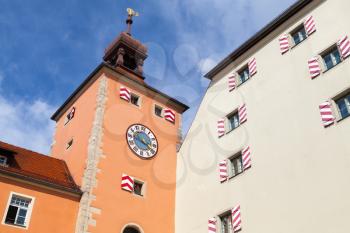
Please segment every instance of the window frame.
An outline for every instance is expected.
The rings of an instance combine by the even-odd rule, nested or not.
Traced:
[[[342,63],[344,59],[342,57],[341,52],[337,43],[333,43],[333,44],[329,46],[321,52],[318,55],[318,56],[321,60],[322,65],[322,69],[323,73],[327,72],[327,71],[331,70],[335,67]],[[336,48],[337,52],[338,50],[340,61],[338,63],[329,68],[327,66],[324,58],[325,56],[330,54]]]
[[[145,197],[146,189],[146,182],[143,181],[139,179],[135,178],[134,179],[134,184],[132,193],[135,197],[136,196],[143,198]],[[140,194],[136,193],[135,190],[135,184],[137,183],[142,185]]]
[[[225,132],[226,134],[231,132],[235,130],[241,125],[240,120],[238,108],[236,109],[227,115],[226,114],[226,119],[225,121],[228,126],[228,128],[227,132]],[[231,124],[230,117],[236,116],[234,115],[237,115],[238,121],[238,125],[234,128],[231,127]],[[226,127],[225,128],[226,130]]]
[[[222,218],[225,217],[229,217],[230,219],[230,224],[231,226],[230,231],[232,231],[228,233],[234,233],[233,228],[232,222],[232,218],[231,209],[229,209],[218,215],[218,218],[220,222],[219,227],[219,232],[222,233],[226,233],[224,232],[223,231],[223,223]]]
[[[5,160],[2,160],[5,162],[1,163],[0,161],[0,166],[2,166],[7,167],[8,165],[8,158],[6,156],[2,155],[0,155],[0,160],[1,158]]]
[[[229,166],[229,179],[233,178],[237,176],[238,176],[244,172],[243,161],[242,154],[242,150],[240,150],[240,151],[236,153],[230,157],[228,158]],[[232,160],[236,159],[238,158],[240,159],[241,167],[241,171],[237,173],[233,174],[233,167],[234,169],[232,162]]]
[[[72,147],[74,142],[74,138],[71,138],[66,144],[65,150],[67,151],[71,149]]]
[[[288,39],[290,44],[290,48],[292,49],[296,47],[301,44],[309,38],[309,34],[308,36],[304,23],[304,22],[302,23],[297,26],[292,30],[288,33]],[[303,29],[305,32],[305,38],[298,43],[295,43],[295,41],[293,35],[296,34],[296,33],[301,31]]]
[[[335,114],[336,120],[338,122],[339,122],[348,118],[350,118],[350,115],[343,117],[341,113],[340,109],[337,102],[341,99],[343,99],[350,95],[350,88],[347,89],[343,91],[342,92],[331,99],[333,113]],[[350,108],[347,108],[347,109],[349,112],[350,114]]]
[[[32,212],[35,200],[35,197],[30,196],[23,194],[18,193],[11,191],[6,206],[3,216],[2,223],[2,225],[4,225],[16,228],[23,229],[27,229],[29,228]],[[30,199],[30,204],[28,205],[27,212],[25,219],[25,225],[21,226],[23,225],[12,224],[6,223],[6,218],[11,202],[13,196],[16,196],[25,199]]]
[[[131,92],[130,95],[130,99],[129,103],[136,107],[140,108],[141,106],[141,96],[135,93]],[[132,102],[132,98],[136,98],[135,97],[137,98],[137,104],[135,104]]]
[[[237,73],[236,77],[237,76],[236,80],[237,85],[238,86],[242,85],[251,79],[251,75],[249,70],[249,66],[247,62],[246,64],[241,67],[241,68],[237,70],[236,75]],[[246,71],[248,71],[248,78],[243,82],[242,83],[241,75],[244,71],[248,70]],[[237,79],[238,77],[238,80]]]
[[[76,111],[76,110],[75,106],[74,106],[70,108],[68,114],[65,115],[64,126],[68,125],[70,121],[71,122],[74,118],[75,117],[75,113],[74,112],[74,116],[73,117],[69,119],[68,117],[70,114],[72,110],[73,112],[73,108],[75,112]]]
[[[154,104],[153,113],[155,116],[162,118],[164,118],[164,107],[161,106],[157,104]],[[158,115],[156,114],[156,110],[158,107],[161,111],[160,115]]]

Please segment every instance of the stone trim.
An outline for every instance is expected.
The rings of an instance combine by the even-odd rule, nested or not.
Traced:
[[[88,233],[88,229],[89,225],[96,226],[96,221],[92,217],[93,214],[101,214],[101,210],[96,208],[91,205],[94,200],[96,200],[96,196],[93,195],[93,190],[97,185],[97,181],[96,176],[99,171],[98,166],[99,161],[102,155],[102,151],[101,148],[102,144],[103,128],[103,122],[106,102],[107,100],[107,77],[103,75],[99,83],[99,87],[97,96],[96,101],[96,109],[90,138],[88,144],[88,154],[86,162],[86,167],[83,176],[81,189],[83,193],[82,197],[80,201],[79,209],[75,233]]]

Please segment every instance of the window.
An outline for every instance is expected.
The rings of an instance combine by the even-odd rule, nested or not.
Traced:
[[[64,125],[68,124],[74,117],[75,111],[75,107],[73,107],[67,115],[66,114]]]
[[[10,198],[11,198],[7,209],[4,222],[5,224],[14,225],[22,227],[27,227],[29,222],[30,215],[32,206],[33,206],[33,198],[25,197],[23,197],[19,195],[11,193]]]
[[[155,115],[160,116],[158,117],[162,117],[163,108],[157,105],[155,105],[154,111]]]
[[[7,157],[0,155],[0,166],[6,166],[7,164]]]
[[[296,30],[294,30],[291,34],[291,36],[293,40],[295,46],[296,45],[297,45],[307,38],[307,36],[304,25],[299,26]]]
[[[71,139],[66,145],[66,151],[67,149],[68,151],[69,147],[70,149],[73,144],[73,139]]]
[[[141,196],[143,196],[144,190],[143,191],[144,187],[144,183],[142,181],[134,180],[134,194]]]
[[[137,106],[139,106],[140,97],[134,94],[131,94],[130,101],[131,103]]]
[[[233,233],[232,220],[231,216],[231,212],[228,212],[226,213],[220,217],[221,225],[221,233]]]
[[[341,118],[342,119],[350,116],[350,94],[346,94],[348,95],[342,97],[335,101],[337,105]]]
[[[239,126],[239,116],[238,112],[236,112],[232,114],[227,117],[229,122],[229,131],[233,130]]]
[[[327,71],[328,70],[332,68],[341,62],[341,57],[337,46],[335,45],[333,46],[323,54],[321,55],[325,65]]]
[[[242,154],[240,152],[238,155],[234,156],[229,159],[230,163],[230,176],[233,177],[243,172],[242,158]]]
[[[245,82],[249,79],[249,69],[247,65],[246,67],[245,67],[240,71],[238,73],[239,78],[240,82],[240,84],[244,83]]]

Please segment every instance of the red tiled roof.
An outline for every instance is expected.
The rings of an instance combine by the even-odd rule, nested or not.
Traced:
[[[80,194],[81,192],[79,187],[77,186],[72,177],[65,162],[65,161],[58,159],[22,148],[0,141],[0,149],[7,151],[12,152],[12,154],[8,159],[9,166],[5,167],[0,165],[0,173],[5,173],[11,175],[16,176],[16,178],[21,178],[25,179],[45,185],[71,192]]]

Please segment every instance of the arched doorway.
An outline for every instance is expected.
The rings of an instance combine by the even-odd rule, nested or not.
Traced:
[[[122,228],[121,233],[144,233],[143,229],[137,224],[133,223],[128,223],[130,224],[127,224]]]
[[[129,226],[127,227],[123,230],[123,233],[139,233],[141,232],[134,227],[131,227]]]

